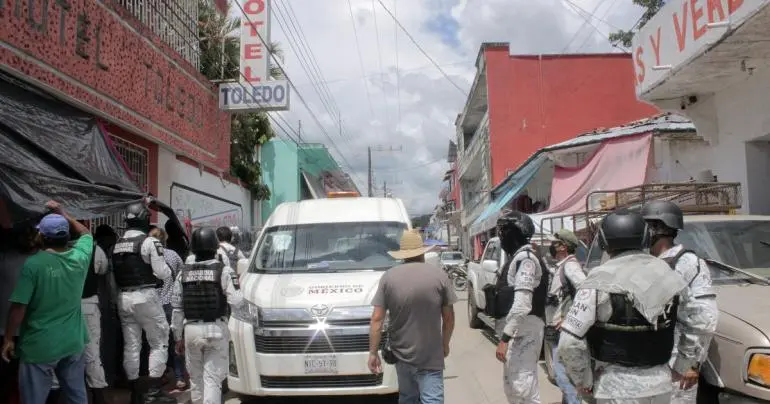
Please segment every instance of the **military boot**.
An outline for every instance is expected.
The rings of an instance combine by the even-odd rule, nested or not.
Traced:
[[[107,389],[101,388],[93,388],[95,389],[91,389],[92,393],[92,404],[107,404],[107,401],[105,395],[105,390]]]
[[[130,399],[129,404],[145,404],[145,397],[142,390],[138,379],[129,381],[130,391]]]
[[[176,404],[178,400],[162,390],[162,380],[159,378],[155,379],[150,380],[149,388],[145,396],[144,404]]]

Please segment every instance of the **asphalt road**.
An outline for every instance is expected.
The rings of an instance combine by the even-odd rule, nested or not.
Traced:
[[[447,359],[445,375],[445,404],[507,404],[502,385],[502,364],[495,359],[495,344],[483,331],[470,329],[467,322],[466,297],[463,292],[455,306],[456,316],[456,326],[451,345],[450,355]],[[290,404],[324,403],[349,404],[373,403],[372,398],[358,397],[345,398],[333,397],[328,399],[317,398],[275,399],[253,401],[262,404]],[[548,382],[541,364],[540,381],[541,403],[561,403],[561,393],[557,388]],[[225,404],[248,404],[236,398],[229,398]]]

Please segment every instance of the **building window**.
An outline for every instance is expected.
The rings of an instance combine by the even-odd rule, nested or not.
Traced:
[[[111,134],[109,134],[115,148],[132,174],[132,178],[138,185],[142,192],[149,192],[149,171],[148,167],[149,159],[149,151],[145,148]],[[102,224],[110,225],[119,235],[123,234],[123,214],[114,214],[116,215],[98,218],[91,221],[91,231],[94,231],[96,227]]]
[[[199,64],[199,55],[198,20],[199,14],[198,1],[192,0],[178,1],[156,0],[119,0],[118,3],[123,7],[164,42],[198,70]]]

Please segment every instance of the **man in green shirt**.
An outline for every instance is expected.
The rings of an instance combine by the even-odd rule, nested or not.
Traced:
[[[2,352],[3,359],[9,361],[14,354],[20,359],[19,382],[22,404],[44,404],[51,386],[53,373],[57,376],[62,394],[68,398],[68,402],[86,403],[84,349],[88,340],[86,327],[81,309],[81,297],[90,262],[94,239],[87,228],[63,212],[59,204],[52,201],[45,206],[53,213],[44,216],[37,228],[44,244],[40,251],[27,259],[12,295]],[[71,231],[78,240],[72,248],[67,247]],[[20,326],[18,347],[9,336],[14,336]]]

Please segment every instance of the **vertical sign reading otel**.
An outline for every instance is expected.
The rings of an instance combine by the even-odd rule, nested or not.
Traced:
[[[270,35],[269,25],[270,7],[269,0],[237,0],[242,2],[243,14],[241,18],[240,53],[240,78],[238,82],[229,82],[220,84],[219,91],[220,108],[227,111],[289,110],[289,86],[287,80],[270,80],[270,53],[268,47]]]

